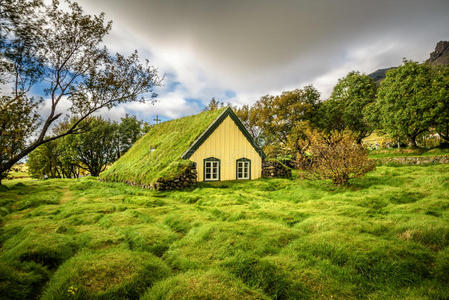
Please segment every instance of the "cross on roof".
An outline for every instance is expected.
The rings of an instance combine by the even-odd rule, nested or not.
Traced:
[[[156,122],[154,123],[157,124],[161,121],[158,117],[158,115],[155,116],[157,117],[152,120]]]

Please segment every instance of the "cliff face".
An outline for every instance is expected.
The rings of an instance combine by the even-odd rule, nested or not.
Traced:
[[[435,51],[430,54],[430,58],[425,62],[434,65],[449,65],[449,41],[441,41],[439,42],[438,42],[435,48]]]
[[[449,41],[441,41],[436,44],[435,51],[430,54],[430,58],[425,61],[427,63],[434,65],[449,65]],[[391,68],[379,69],[368,75],[369,76],[375,81],[379,84],[385,77],[385,73],[389,70],[394,68],[396,67],[389,67]]]

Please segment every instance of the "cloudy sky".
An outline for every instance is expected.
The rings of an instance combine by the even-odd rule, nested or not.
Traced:
[[[78,0],[88,13],[105,12],[108,19],[113,20],[113,30],[105,42],[111,50],[127,53],[137,49],[142,57],[147,58],[165,75],[164,86],[158,89],[159,96],[157,105],[143,104],[129,104],[121,106],[106,114],[115,120],[127,112],[135,114],[141,119],[151,121],[156,113],[165,120],[199,112],[212,97],[235,105],[250,104],[265,94],[277,94],[284,90],[298,88],[311,83],[322,93],[322,100],[327,98],[338,79],[353,69],[368,73],[380,68],[399,65],[403,57],[420,61],[426,60],[439,40],[449,40],[449,0],[295,0],[234,0],[223,1],[209,0]]]

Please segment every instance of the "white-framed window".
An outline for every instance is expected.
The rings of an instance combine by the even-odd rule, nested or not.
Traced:
[[[241,158],[236,161],[236,179],[250,179],[251,177],[251,164],[250,160],[245,158]]]
[[[211,157],[204,160],[204,181],[216,181],[220,180],[220,160],[216,158]]]

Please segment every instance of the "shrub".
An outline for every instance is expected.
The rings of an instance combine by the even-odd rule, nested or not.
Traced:
[[[168,275],[169,269],[160,259],[148,253],[130,251],[122,248],[117,248],[111,250],[99,252],[93,252],[87,251],[80,253],[73,257],[65,263],[55,272],[43,294],[42,299],[111,299],[138,298],[152,284]]]
[[[260,291],[250,289],[239,280],[225,272],[217,270],[210,270],[208,271],[190,271],[164,280],[159,282],[149,289],[145,295],[141,298],[142,300],[171,299],[259,299],[268,299]]]
[[[318,131],[309,131],[308,138],[310,141],[309,149],[311,156],[307,157],[298,154],[297,165],[301,167],[313,175],[326,179],[331,179],[335,185],[346,185],[351,178],[360,177],[364,176],[366,173],[375,169],[376,165],[375,160],[368,160],[368,150],[362,145],[357,143],[352,133],[347,131],[343,132],[332,131],[329,135]]]

